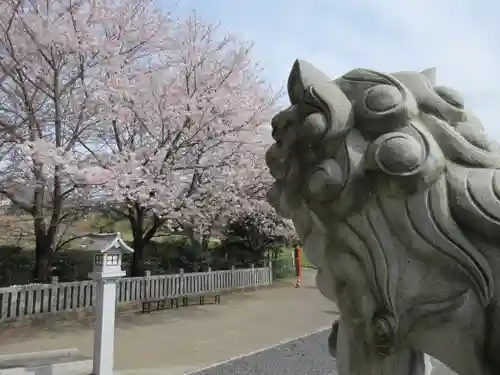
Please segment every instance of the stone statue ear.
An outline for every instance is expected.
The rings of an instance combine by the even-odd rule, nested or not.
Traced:
[[[311,64],[302,60],[296,60],[294,63],[288,79],[287,88],[291,104],[294,105],[301,101],[304,93],[307,88],[314,85],[320,85],[330,81],[329,77]]]
[[[436,68],[434,67],[426,69],[422,71],[421,70],[421,74],[426,77],[433,86],[436,85]]]

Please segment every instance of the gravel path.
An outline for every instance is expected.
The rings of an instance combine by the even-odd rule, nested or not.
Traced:
[[[243,357],[208,368],[194,372],[188,375],[232,375],[236,374],[241,375],[337,375],[335,360],[330,356],[327,346],[328,337],[330,329],[316,333]],[[432,359],[433,369],[431,375],[453,375],[455,374]]]
[[[335,367],[335,362],[328,352],[327,341],[329,330],[325,330],[272,348],[213,367],[190,374],[193,375],[279,375],[283,374],[290,375],[323,375],[336,374]]]

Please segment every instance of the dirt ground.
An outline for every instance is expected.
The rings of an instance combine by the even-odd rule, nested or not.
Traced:
[[[301,288],[294,288],[293,283],[284,283],[283,286],[222,296],[221,305],[192,306],[146,314],[137,313],[125,314],[118,317],[115,332],[115,368],[122,370],[129,370],[133,373],[140,369],[177,368],[183,371],[193,370],[296,337],[300,336],[332,324],[337,316],[336,307],[319,294],[313,283],[314,271],[305,271]],[[70,348],[77,348],[85,355],[91,356],[93,335],[91,320],[81,322],[66,322],[46,327],[17,328],[5,329],[0,332],[0,354]]]

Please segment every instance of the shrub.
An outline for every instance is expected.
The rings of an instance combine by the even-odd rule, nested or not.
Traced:
[[[275,215],[271,213],[257,212],[238,215],[232,218],[227,224],[224,231],[225,238],[216,252],[218,258],[225,261],[228,266],[243,267],[248,267],[251,263],[259,266],[265,263],[269,252],[278,253],[283,246],[289,241],[289,229],[288,225]]]

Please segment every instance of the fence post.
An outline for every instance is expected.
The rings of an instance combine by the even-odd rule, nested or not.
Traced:
[[[184,296],[185,294],[185,279],[184,270],[185,269],[181,268],[179,270],[180,279],[179,284],[179,294],[180,296]]]
[[[51,279],[51,286],[50,299],[49,303],[50,303],[49,309],[50,313],[54,313],[57,312],[58,304],[58,288],[59,290],[58,281],[58,276],[52,276]]]
[[[233,264],[231,267],[231,284],[230,288],[233,289],[235,288],[236,280],[236,274],[235,267]]]
[[[269,284],[272,284],[273,282],[273,264],[271,259],[269,259],[268,264],[269,280]]]
[[[148,299],[152,297],[151,294],[151,272],[152,271],[148,270],[146,271],[145,272],[145,289],[143,299]]]
[[[253,288],[253,290],[257,290],[258,289],[257,284],[257,280],[255,266],[252,262],[251,267],[251,271],[250,282]]]
[[[214,291],[213,282],[213,277],[211,265],[210,267],[209,265],[207,270],[208,276],[208,290],[209,292],[213,292]]]

